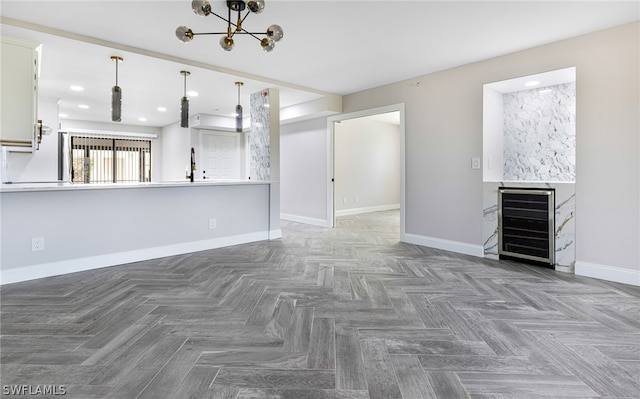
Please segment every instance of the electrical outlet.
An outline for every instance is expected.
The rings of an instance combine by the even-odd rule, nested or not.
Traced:
[[[209,218],[209,229],[216,229],[217,225],[216,219],[215,218],[211,218],[210,220]]]
[[[32,238],[32,252],[41,251],[43,251],[45,242],[44,241],[44,237],[35,237],[37,238]]]
[[[356,204],[357,203],[359,202],[359,199],[357,195],[354,200]]]
[[[348,201],[347,197],[344,197],[343,200],[343,204],[347,204],[348,202]]]
[[[472,158],[472,169],[480,169],[481,167],[481,159],[479,158]]]

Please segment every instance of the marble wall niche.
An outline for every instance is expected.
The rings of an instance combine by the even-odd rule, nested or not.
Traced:
[[[560,271],[573,272],[575,267],[575,188],[576,170],[575,159],[576,137],[576,67],[562,69],[485,84],[483,88],[483,238],[484,256],[498,260],[498,189],[502,187],[523,188],[555,188],[555,268]],[[526,87],[530,84],[537,84],[534,88]]]
[[[576,110],[576,95],[575,82],[503,94],[503,113],[504,117],[503,132],[503,179],[507,181],[529,181],[552,182],[557,181],[570,182],[575,181],[575,158],[576,136],[575,126]]]
[[[499,187],[525,188],[555,188],[555,268],[560,271],[573,272],[575,267],[575,185],[571,183],[526,183],[510,182],[506,183],[494,182],[484,182],[483,187],[484,192],[483,215],[483,232],[484,256],[493,259],[498,259],[498,204],[498,191]]]

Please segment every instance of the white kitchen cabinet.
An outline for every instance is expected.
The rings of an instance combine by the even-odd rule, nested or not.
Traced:
[[[0,145],[12,148],[21,148],[32,151],[37,145],[37,96],[38,74],[38,50],[39,44],[26,40],[2,36],[0,40],[1,47],[0,52],[1,68],[1,90]]]

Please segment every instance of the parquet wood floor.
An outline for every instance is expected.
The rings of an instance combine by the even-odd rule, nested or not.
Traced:
[[[1,290],[1,381],[4,397],[10,385],[63,385],[68,398],[340,398],[636,398],[640,397],[640,288],[584,278],[534,266],[476,258],[398,242],[398,212],[391,211],[341,218],[334,230],[283,221],[283,239],[242,245],[3,286]]]

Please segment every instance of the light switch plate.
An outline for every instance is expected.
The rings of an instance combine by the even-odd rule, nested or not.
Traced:
[[[480,169],[481,167],[481,159],[479,158],[472,158],[472,169]]]

